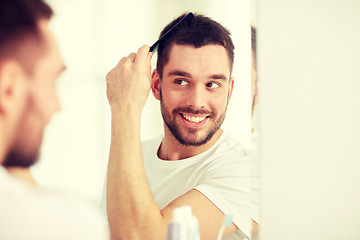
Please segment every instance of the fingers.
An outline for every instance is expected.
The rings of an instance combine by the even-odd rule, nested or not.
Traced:
[[[137,105],[141,110],[145,103],[151,87],[151,61],[152,53],[149,52],[149,46],[144,45],[135,53],[130,53],[128,56],[121,58],[117,65],[106,75],[107,89],[107,94],[108,100],[111,106],[115,106],[114,110],[120,106],[124,106],[127,104]]]
[[[122,65],[126,60],[128,58],[124,57],[122,58],[121,58],[117,65],[118,66]]]
[[[136,57],[137,57],[135,53],[130,53],[128,57],[128,58],[133,64],[135,61]]]
[[[132,52],[126,57],[121,58],[116,67],[116,68],[120,68],[125,65],[130,66],[132,65],[138,69],[148,69],[151,71],[151,60],[153,53],[148,51],[150,49],[148,45],[144,45],[138,49],[137,53]]]
[[[122,64],[126,61],[131,61],[132,63],[136,63],[135,62],[140,65],[150,62],[153,54],[152,52],[149,52],[150,47],[148,45],[144,45],[138,49],[137,53],[130,53],[127,57],[123,57],[118,63],[117,65],[121,65]]]
[[[136,57],[136,53],[131,53],[126,57],[121,58],[119,62],[118,61],[117,66],[119,66],[123,64],[125,63],[123,62],[130,61],[133,63],[135,62]]]
[[[148,45],[143,45],[145,46],[140,47],[137,52],[137,57],[136,55],[135,63],[141,65],[147,64],[148,60],[149,62],[149,56],[151,60],[152,53],[149,52],[150,48]]]

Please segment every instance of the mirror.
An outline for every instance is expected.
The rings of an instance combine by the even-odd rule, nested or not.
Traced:
[[[250,25],[254,23],[251,16],[252,5],[250,1],[227,0],[223,1],[211,0],[186,1],[146,0],[139,1],[135,5],[124,1],[110,0],[105,1],[89,0],[68,0],[64,1],[48,0],[49,4],[53,7],[55,14],[51,26],[60,46],[68,70],[61,76],[58,87],[62,104],[62,111],[53,118],[45,134],[44,142],[39,163],[32,170],[35,177],[41,185],[66,189],[77,192],[81,195],[96,201],[100,200],[107,163],[110,140],[110,112],[106,96],[105,75],[118,62],[120,57],[128,54],[144,44],[150,45],[157,40],[160,32],[164,26],[177,16],[186,11],[202,13],[219,22],[231,32],[235,48],[235,59],[233,73],[235,80],[234,90],[223,125],[223,129],[232,133],[235,139],[248,146],[252,145],[252,135],[251,131],[252,123],[251,115],[252,108],[251,77],[251,42]],[[157,136],[162,133],[163,125],[158,101],[150,94],[149,99],[144,109],[142,120],[142,139],[146,140]],[[78,177],[79,169],[84,169],[85,165],[86,171],[81,171],[81,178]],[[152,61],[155,65],[156,55]]]

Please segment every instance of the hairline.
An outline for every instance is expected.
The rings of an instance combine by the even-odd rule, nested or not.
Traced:
[[[176,45],[183,46],[191,46],[197,49],[203,47],[212,45],[217,46],[223,47],[226,53],[227,58],[230,72],[230,74],[229,78],[231,78],[232,74],[233,67],[234,61],[231,62],[231,59],[226,48],[222,45],[217,43],[210,43],[202,45],[198,47],[197,47],[193,44],[188,44],[178,43],[174,40],[168,45],[169,49],[168,48],[167,54],[164,55],[163,58],[165,60],[161,70],[160,72],[158,68],[157,70],[159,74],[160,80],[162,79],[163,75],[163,71],[165,67],[169,62],[170,56],[174,46]]]

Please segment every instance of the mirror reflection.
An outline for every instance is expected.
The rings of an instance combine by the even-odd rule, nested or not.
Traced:
[[[53,69],[44,64],[43,69],[65,72],[52,85],[57,81],[57,89],[45,90],[40,83],[30,87],[29,94],[38,98],[34,104],[34,110],[47,111],[46,120],[39,131],[41,136],[33,163],[25,165],[7,161],[3,164],[11,175],[23,180],[36,189],[58,189],[73,192],[101,207],[106,227],[113,238],[147,238],[170,239],[176,235],[180,226],[195,239],[248,239],[257,233],[258,214],[257,149],[256,106],[257,98],[256,61],[256,29],[250,18],[250,2],[238,3],[234,1],[219,3],[215,1],[182,2],[172,1],[141,1],[143,8],[115,1],[106,1],[101,4],[97,1],[55,1],[48,1],[49,6],[37,1],[50,11],[55,13],[34,20],[46,44],[44,59]],[[149,52],[149,46],[166,33],[159,43],[157,52]],[[192,16],[178,24],[190,11]],[[29,75],[35,79],[43,79],[35,75]],[[56,99],[58,90],[60,102]],[[17,145],[22,149],[20,139]]]

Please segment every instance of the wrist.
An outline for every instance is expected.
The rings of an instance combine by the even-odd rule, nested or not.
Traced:
[[[126,108],[122,107],[120,108],[111,108],[111,117],[112,127],[113,129],[117,129],[121,128],[122,129],[131,130],[140,129],[141,123],[141,110],[136,109],[132,108]]]
[[[118,117],[125,116],[123,117],[137,118],[141,118],[142,110],[142,108],[130,105],[120,104],[121,105],[118,104],[114,105],[110,105],[111,113],[112,116]]]

